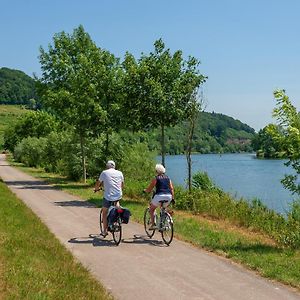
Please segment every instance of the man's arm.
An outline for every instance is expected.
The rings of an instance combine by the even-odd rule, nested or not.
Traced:
[[[95,192],[96,192],[100,190],[103,185],[103,182],[98,179],[97,180],[95,184],[94,191]]]

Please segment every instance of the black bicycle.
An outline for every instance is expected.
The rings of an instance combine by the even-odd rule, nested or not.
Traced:
[[[173,219],[171,215],[167,210],[167,205],[166,207],[167,200],[158,201],[160,202],[160,212],[158,217],[156,213],[154,214],[156,227],[155,228],[150,230],[149,228],[151,225],[150,209],[151,208],[147,207],[144,214],[144,228],[146,233],[149,238],[151,238],[154,236],[156,229],[160,232],[163,240],[166,245],[170,245],[173,239],[174,230],[173,225]]]
[[[111,224],[107,218],[108,226],[108,232],[110,232],[112,234],[113,238],[114,241],[117,246],[120,244],[122,237],[122,221],[121,214],[123,213],[123,209],[119,207],[116,207],[116,205],[118,201],[112,203],[112,207],[109,209],[116,209],[116,216]],[[101,207],[99,217],[99,221],[100,233],[102,234],[104,233],[103,222],[103,218],[102,209]],[[108,219],[109,215],[109,213],[107,217]]]

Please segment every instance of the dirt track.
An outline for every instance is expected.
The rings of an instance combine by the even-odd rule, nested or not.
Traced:
[[[243,299],[270,299],[275,300],[300,299],[300,294],[280,284],[273,283],[226,260],[200,250],[180,241],[174,240],[169,248],[161,243],[161,238],[157,233],[151,241],[145,235],[142,226],[133,222],[124,226],[124,241],[116,248],[109,234],[104,241],[98,235],[98,216],[99,210],[78,198],[57,190],[46,184],[9,166],[4,155],[0,155],[0,176],[13,192],[31,208],[57,237],[73,254],[78,260],[94,274],[117,299],[220,299],[224,300]]]

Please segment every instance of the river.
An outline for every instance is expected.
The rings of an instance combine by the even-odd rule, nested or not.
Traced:
[[[285,175],[292,173],[291,169],[284,165],[285,160],[271,160],[257,159],[254,154],[198,154],[192,155],[192,170],[193,174],[199,171],[206,171],[210,177],[218,187],[231,194],[237,199],[243,198],[250,201],[255,198],[259,199],[269,208],[283,214],[290,210],[290,204],[295,197],[288,190],[284,189],[280,181]],[[181,185],[186,187],[187,170],[186,155],[172,155],[166,157],[166,163],[167,173],[171,178],[174,184]]]

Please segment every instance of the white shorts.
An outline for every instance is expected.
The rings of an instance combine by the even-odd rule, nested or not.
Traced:
[[[152,204],[155,206],[160,206],[160,205],[159,201],[166,200],[168,201],[167,205],[169,205],[172,199],[172,195],[170,194],[157,194],[152,198],[151,203]]]

